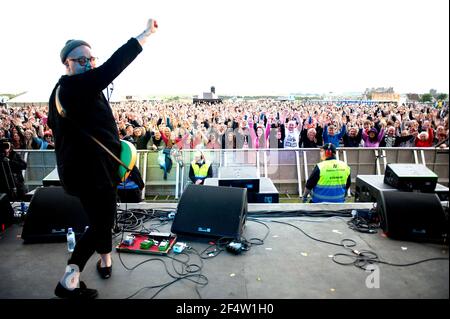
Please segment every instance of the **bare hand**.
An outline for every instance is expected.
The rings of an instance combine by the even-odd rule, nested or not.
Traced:
[[[147,27],[145,31],[145,34],[146,32],[148,36],[149,35],[156,32],[156,31],[158,27],[157,21],[153,19],[149,19],[147,23]]]
[[[142,47],[143,44],[144,45],[148,37],[153,33],[155,33],[158,27],[157,21],[153,19],[149,19],[147,23],[147,26],[145,30],[139,35],[136,38]]]

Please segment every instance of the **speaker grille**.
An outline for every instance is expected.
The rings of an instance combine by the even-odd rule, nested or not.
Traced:
[[[174,234],[196,237],[219,238],[240,238],[247,213],[247,190],[239,188],[221,187],[201,185],[189,185],[184,192],[179,202],[177,212],[171,230]]]
[[[377,205],[381,221],[381,227],[388,237],[398,239],[402,239],[420,241],[440,241],[448,230],[448,220],[446,220],[445,213],[438,196],[435,194],[411,192],[396,192],[382,191]]]

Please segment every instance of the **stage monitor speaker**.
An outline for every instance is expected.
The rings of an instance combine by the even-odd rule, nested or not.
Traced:
[[[49,186],[51,187],[45,187],[37,188],[31,200],[26,216],[23,228],[22,235],[23,243],[61,242],[66,240],[66,234],[69,227],[72,228],[77,236],[81,235],[89,224],[88,218],[78,198],[67,194],[62,187]]]
[[[438,176],[424,165],[418,164],[388,164],[385,171],[384,179],[384,183],[403,191],[419,191],[429,193],[433,193],[436,187]]]
[[[195,185],[191,184],[186,189],[180,199],[175,217],[172,226],[171,231],[180,237],[197,238],[209,238],[213,239],[221,238],[240,239],[241,237],[247,213],[248,206],[247,201],[247,190],[242,188],[222,187],[217,186]]]
[[[3,231],[4,229],[12,224],[14,220],[14,211],[9,201],[7,194],[3,193],[0,193],[0,231]]]
[[[377,210],[380,217],[380,221],[381,227],[387,236],[394,239],[405,240],[431,242],[442,242],[448,234],[448,220],[438,196],[435,194],[411,192],[402,192],[382,191],[377,202]]]
[[[118,188],[118,192],[117,193],[121,203],[140,203],[142,200],[142,191],[138,188],[128,188],[126,189],[122,188]]]

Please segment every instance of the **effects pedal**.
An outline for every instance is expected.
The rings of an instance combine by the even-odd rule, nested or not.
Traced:
[[[162,240],[159,244],[158,249],[159,251],[163,251],[167,250],[168,246],[169,248],[169,243],[171,243],[167,240]]]
[[[133,235],[127,235],[125,239],[122,240],[122,244],[128,246],[132,246],[134,243],[135,236]]]
[[[152,240],[145,240],[140,243],[140,248],[143,249],[149,249],[154,245],[154,241]]]
[[[178,254],[182,252],[187,246],[187,244],[180,242],[176,243],[175,243],[173,247],[173,252]]]

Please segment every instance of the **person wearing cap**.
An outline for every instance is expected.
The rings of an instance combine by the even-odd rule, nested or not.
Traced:
[[[362,138],[364,142],[364,147],[373,147],[377,148],[383,138],[384,134],[384,128],[382,128],[378,133],[378,130],[374,127],[373,127],[366,133],[363,129],[362,134]]]
[[[189,174],[189,178],[191,179],[192,183],[199,185],[203,185],[206,178],[210,178],[213,176],[212,171],[212,166],[210,162],[206,160],[204,155],[201,151],[197,151],[196,153],[195,151],[194,159],[191,163]]]
[[[311,192],[312,203],[330,202],[339,203],[345,202],[345,195],[351,184],[350,167],[345,163],[336,159],[336,147],[331,143],[327,143],[321,148],[320,153],[322,161],[315,166],[305,185],[303,198],[303,202],[307,202],[307,197]]]
[[[114,218],[116,214],[117,186],[120,181],[118,172],[119,164],[112,157],[89,137],[93,136],[116,156],[120,157],[121,145],[115,119],[108,101],[102,92],[138,55],[143,49],[142,47],[150,35],[156,31],[157,26],[156,21],[149,19],[145,29],[141,34],[130,39],[112,54],[109,59],[99,66],[89,44],[82,40],[68,40],[60,53],[60,61],[64,65],[66,74],[59,79],[50,96],[49,105],[48,125],[52,130],[54,138],[58,173],[63,187],[68,194],[78,197],[89,219],[90,226],[77,243],[61,279],[55,289],[55,295],[62,298],[81,299],[91,299],[98,295],[97,290],[88,288],[84,282],[80,281],[80,275],[90,257],[96,252],[101,256],[95,265],[100,276],[103,280],[111,277],[112,269],[111,253],[112,249],[112,231]]]
[[[43,137],[41,138],[39,138],[35,133],[33,137],[33,138],[36,142],[38,146],[39,149],[43,150],[50,149],[54,149],[54,145],[53,138],[52,134],[50,130],[48,130],[43,133]]]
[[[49,130],[44,132],[43,140],[41,145],[41,149],[54,149],[54,144],[52,132]]]

